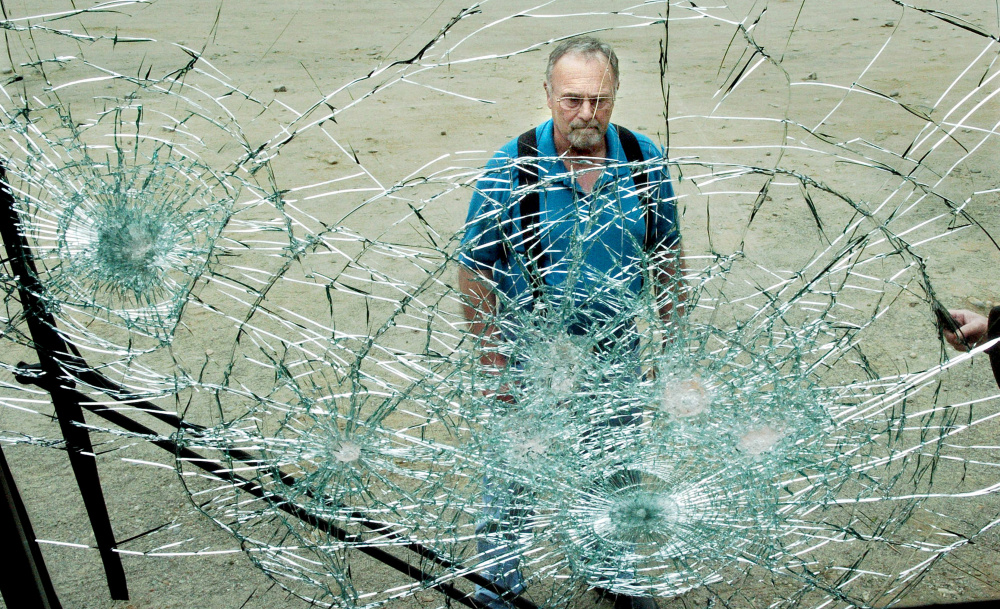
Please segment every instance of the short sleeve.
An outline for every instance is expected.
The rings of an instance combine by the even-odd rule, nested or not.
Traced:
[[[483,271],[492,270],[501,256],[502,240],[500,229],[510,201],[514,174],[511,155],[503,148],[488,163],[483,175],[477,182],[469,205],[464,234],[460,244],[459,261],[470,269]]]
[[[659,147],[647,137],[638,135],[644,156],[648,160],[659,159],[662,164],[648,174],[649,184],[656,184],[655,199],[655,233],[657,246],[673,249],[679,246],[681,238],[675,194],[665,157]]]

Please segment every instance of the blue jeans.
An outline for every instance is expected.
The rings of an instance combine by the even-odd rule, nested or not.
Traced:
[[[478,572],[505,591],[502,599],[500,594],[477,585],[475,591],[475,598],[493,609],[506,609],[511,606],[505,600],[523,592],[526,586],[519,568],[521,552],[529,545],[532,533],[528,530],[532,514],[530,490],[517,483],[509,483],[501,480],[485,478],[483,495],[484,507],[475,527],[480,564],[488,563]],[[599,442],[601,429],[640,425],[642,421],[641,413],[636,409],[631,412],[614,416],[607,420],[592,425],[593,433],[588,431],[582,438],[583,455],[608,449]],[[635,574],[619,571],[616,579],[632,579]]]
[[[530,509],[527,504],[528,492],[518,484],[509,484],[487,479],[484,483],[484,508],[475,528],[480,564],[489,563],[478,572],[502,589],[508,591],[503,595],[512,597],[524,591],[525,585],[519,568],[521,548],[526,521],[530,516]],[[475,591],[475,598],[493,609],[506,609],[510,605],[497,593],[477,585]]]

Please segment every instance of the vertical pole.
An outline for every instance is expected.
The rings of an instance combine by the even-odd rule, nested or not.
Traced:
[[[67,346],[55,329],[55,320],[44,308],[38,296],[42,291],[26,237],[18,231],[19,221],[11,188],[7,182],[4,167],[0,164],[0,235],[7,253],[12,274],[17,278],[22,308],[43,373],[40,385],[49,392],[66,445],[70,462],[88,514],[105,571],[111,597],[115,600],[128,600],[128,593],[125,575],[120,556],[115,551],[116,543],[102,491],[92,444],[87,430],[81,426],[84,422],[82,409],[69,380],[65,379],[60,364],[60,358],[69,358]]]
[[[0,548],[4,549],[7,563],[0,581],[0,591],[8,607],[24,607],[28,609],[62,609],[60,604],[38,545],[24,506],[3,452],[0,447],[0,485],[3,495],[0,499]]]
[[[0,548],[4,548],[6,564],[0,577],[0,593],[8,607],[22,607],[26,609],[61,609],[26,511],[1,447],[0,450],[0,521]]]

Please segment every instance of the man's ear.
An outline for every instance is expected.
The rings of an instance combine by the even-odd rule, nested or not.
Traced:
[[[546,93],[546,101],[547,105],[551,110],[552,106],[552,100],[551,91],[549,90],[549,86],[547,81],[543,80],[543,88]]]

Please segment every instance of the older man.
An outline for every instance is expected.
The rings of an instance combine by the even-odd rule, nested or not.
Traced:
[[[459,283],[472,333],[481,337],[480,365],[497,374],[520,362],[508,362],[502,344],[512,341],[518,323],[495,323],[528,312],[563,320],[569,335],[599,337],[591,343],[598,349],[617,338],[626,339],[635,321],[622,318],[623,305],[639,295],[651,265],[661,297],[660,315],[669,321],[680,298],[668,290],[680,268],[681,249],[674,194],[661,151],[650,139],[610,123],[619,84],[618,59],[610,46],[592,37],[577,37],[559,44],[550,55],[543,85],[552,118],[505,145],[490,162],[471,200],[460,258]],[[501,587],[518,594],[523,588],[515,558],[496,559],[510,554],[485,542],[480,549],[495,564],[485,571]],[[651,598],[610,595],[617,607],[656,607]],[[509,607],[506,598],[481,588],[476,596],[490,607]],[[566,309],[567,302],[574,312],[569,316],[553,315],[551,311]],[[511,402],[514,398],[501,392],[496,398]],[[492,500],[487,491],[487,513]]]

